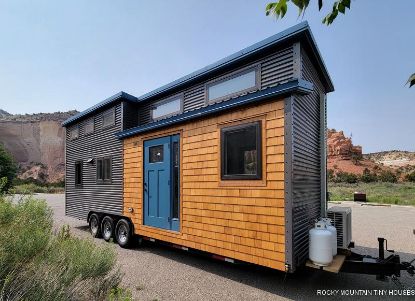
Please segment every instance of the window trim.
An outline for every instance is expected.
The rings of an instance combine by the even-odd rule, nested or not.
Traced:
[[[77,125],[73,127],[69,130],[69,140],[71,141],[79,139],[80,135],[80,129],[79,125]],[[78,134],[76,138],[73,138],[72,135],[72,131],[75,131],[73,130],[77,130]]]
[[[113,171],[112,169],[113,165],[112,160],[112,156],[104,156],[106,157],[102,157],[96,158],[96,179],[96,183],[99,184],[108,184],[112,183],[112,179]],[[102,161],[102,165],[103,167],[103,162],[107,159],[109,159],[110,163],[110,172],[109,179],[98,179],[98,161]],[[104,175],[104,166],[102,171],[103,173]]]
[[[109,109],[103,112],[101,116],[102,122],[102,129],[111,128],[109,127],[115,126],[116,122],[116,119],[115,108],[110,108],[112,109]],[[113,123],[106,125],[104,125],[104,116],[107,115],[108,115],[111,114],[114,116],[114,120]]]
[[[256,90],[260,89],[261,81],[261,63],[256,63],[258,64],[251,65],[220,77],[205,83],[205,104],[208,105],[228,99]],[[209,89],[210,87],[232,79],[250,72],[255,70],[255,86],[251,87],[229,94],[210,100],[209,99]]]
[[[179,93],[174,95],[153,103],[150,108],[150,115],[151,121],[156,121],[167,118],[183,113],[184,93]],[[178,98],[180,101],[180,109],[177,111],[158,117],[157,118],[153,117],[153,112],[156,107],[172,101]]]
[[[262,122],[258,120],[253,122],[245,123],[232,126],[226,127],[221,128],[220,139],[221,151],[220,149],[221,175],[221,180],[227,181],[228,180],[262,180],[263,176],[262,167],[263,160],[262,145]],[[225,174],[226,164],[226,152],[225,133],[237,131],[251,126],[255,126],[256,131],[257,159],[257,173],[253,175],[246,175],[242,174],[234,175],[229,175]]]
[[[74,184],[75,188],[82,188],[83,186],[83,161],[81,160],[76,160],[74,166],[75,170],[74,171],[75,176],[74,179]],[[76,167],[79,163],[80,167],[80,172],[81,170],[80,179],[80,184],[77,184],[76,177],[77,179]]]

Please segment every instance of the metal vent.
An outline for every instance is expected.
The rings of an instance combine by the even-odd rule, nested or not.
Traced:
[[[340,207],[336,206],[331,208],[327,211],[327,215],[331,220],[337,231],[337,244],[339,248],[347,249],[351,241],[351,207]]]

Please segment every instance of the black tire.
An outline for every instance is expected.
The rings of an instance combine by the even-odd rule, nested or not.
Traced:
[[[91,235],[95,238],[100,238],[101,236],[100,219],[98,215],[99,214],[94,213],[90,215],[89,220],[89,228]]]
[[[120,247],[125,248],[127,248],[131,245],[132,241],[132,235],[130,223],[126,220],[124,219],[120,219],[117,224],[116,227],[115,233],[115,237]]]
[[[109,240],[113,237],[114,231],[114,219],[109,216],[105,216],[102,221],[101,224],[101,231],[103,239],[107,241],[111,241]]]

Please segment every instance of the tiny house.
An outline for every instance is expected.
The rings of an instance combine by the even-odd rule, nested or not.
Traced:
[[[138,97],[121,92],[70,118],[63,123],[66,129],[66,215],[87,220],[94,236],[102,235],[108,241],[112,236],[122,246],[127,246],[133,235],[174,244],[184,249],[194,249],[211,253],[228,261],[239,260],[280,270],[293,272],[308,259],[308,232],[316,218],[326,215],[326,158],[325,147],[326,111],[326,94],[333,91],[333,86],[308,24],[304,22],[146,94]]]

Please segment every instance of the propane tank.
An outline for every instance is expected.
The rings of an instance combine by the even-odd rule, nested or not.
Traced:
[[[326,266],[330,264],[333,258],[332,252],[332,233],[328,230],[325,221],[319,221],[315,223],[315,227],[309,231],[309,257],[312,262],[316,265],[322,266]]]
[[[326,223],[326,227],[332,234],[332,252],[333,256],[336,256],[337,254],[337,232],[336,228],[332,225],[331,220],[330,218],[322,218],[321,220]]]

